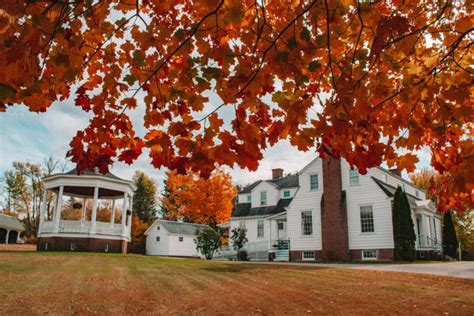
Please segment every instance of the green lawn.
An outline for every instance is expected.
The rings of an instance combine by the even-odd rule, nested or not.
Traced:
[[[305,313],[358,314],[403,313],[431,315],[446,313],[460,315],[472,315],[474,311],[474,281],[419,275],[377,271],[248,264],[150,257],[130,255],[69,253],[0,252],[0,315],[11,314],[43,314],[49,312],[55,314],[151,314],[245,314],[254,313],[299,315]]]

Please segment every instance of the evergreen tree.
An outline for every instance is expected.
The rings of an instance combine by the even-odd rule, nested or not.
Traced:
[[[457,258],[457,254],[458,242],[456,232],[454,226],[452,215],[452,212],[444,212],[443,229],[443,253],[453,258]]]
[[[155,182],[149,177],[142,172],[137,171],[133,179],[134,182],[137,188],[134,194],[133,201],[133,210],[134,214],[138,216],[140,220],[146,223],[153,221],[156,217],[156,196],[157,190]]]
[[[398,187],[395,193],[392,210],[393,231],[395,247],[395,260],[407,260],[411,261],[415,259],[415,247],[416,237],[408,197],[401,187]]]

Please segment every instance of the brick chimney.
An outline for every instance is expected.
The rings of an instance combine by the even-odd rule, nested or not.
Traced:
[[[275,168],[277,169],[272,169],[272,179],[276,179],[284,177],[283,176],[283,172],[284,170],[280,168]]]
[[[322,238],[322,246],[323,258],[327,260],[350,260],[350,254],[348,240],[348,223],[347,214],[346,195],[342,188],[341,161],[338,159],[328,158],[322,160],[323,170],[323,185],[324,191],[321,202],[321,216]]]
[[[401,173],[401,171],[396,168],[391,168],[393,169],[389,169],[389,173],[390,171],[391,173],[396,175],[400,177],[402,176]]]

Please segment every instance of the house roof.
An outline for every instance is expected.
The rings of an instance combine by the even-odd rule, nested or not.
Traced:
[[[207,225],[190,223],[173,221],[163,220],[157,219],[150,227],[150,228],[155,226],[158,224],[164,227],[169,233],[187,235],[196,235],[197,231],[204,228],[209,228],[209,226]]]
[[[375,181],[377,185],[381,188],[388,197],[392,197],[394,196],[397,189],[397,188],[384,182],[383,181],[372,176],[371,178]],[[417,205],[417,201],[423,200],[419,198],[408,193],[406,193],[409,201],[410,205],[415,206]]]
[[[1,228],[5,228],[9,230],[16,230],[20,232],[25,230],[22,224],[17,218],[3,214],[0,213],[0,226]]]
[[[235,205],[233,210],[232,217],[260,216],[264,216],[277,214],[286,211],[286,207],[292,202],[292,197],[287,199],[280,199],[277,204],[278,205],[270,206],[256,207],[252,208],[250,203],[240,203]]]
[[[294,187],[298,187],[299,185],[299,178],[298,174],[293,174],[291,175],[287,175],[287,176],[275,179],[265,180],[259,180],[249,185],[242,189],[239,193],[249,193],[257,186],[262,182],[267,182],[274,185],[278,188],[280,189]]]

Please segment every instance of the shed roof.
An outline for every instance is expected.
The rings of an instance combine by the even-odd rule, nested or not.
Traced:
[[[282,212],[286,211],[286,207],[292,202],[292,198],[288,198],[286,199],[280,199],[276,205],[270,206],[256,207],[252,208],[250,203],[240,203],[235,205],[233,210],[232,217],[258,216],[264,216],[278,214]]]
[[[24,231],[24,227],[20,221],[16,218],[12,216],[7,215],[0,213],[0,226],[1,228],[5,228],[9,230],[15,230],[20,231],[18,232]]]
[[[197,231],[204,228],[209,228],[209,226],[207,225],[190,223],[173,221],[163,220],[157,219],[154,224],[158,224],[164,227],[169,233],[187,235],[196,235]],[[151,225],[154,226],[156,225]]]

